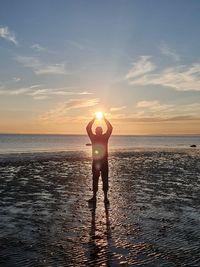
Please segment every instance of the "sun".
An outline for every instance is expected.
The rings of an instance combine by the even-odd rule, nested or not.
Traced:
[[[103,112],[100,111],[95,113],[96,119],[101,120],[102,119],[104,115],[103,116]]]

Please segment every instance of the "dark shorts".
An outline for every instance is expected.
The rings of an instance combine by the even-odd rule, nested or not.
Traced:
[[[103,189],[104,191],[108,191],[108,159],[103,159],[105,160],[93,160],[92,166],[93,180],[93,191],[98,191],[98,183],[100,175],[101,175],[103,183]]]

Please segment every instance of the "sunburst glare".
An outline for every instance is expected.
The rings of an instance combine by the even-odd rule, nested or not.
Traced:
[[[96,119],[101,120],[103,118],[104,114],[104,113],[100,111],[95,113]]]

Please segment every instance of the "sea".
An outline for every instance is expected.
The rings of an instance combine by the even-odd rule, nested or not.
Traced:
[[[78,151],[87,151],[91,150],[89,137],[85,135],[71,135],[37,134],[0,134],[0,154],[23,153],[50,152]],[[173,148],[190,148],[191,145],[196,145],[197,148],[200,147],[200,135],[166,136],[148,136],[134,135],[130,136],[120,135],[112,135],[109,141],[109,151],[128,150],[140,149]]]

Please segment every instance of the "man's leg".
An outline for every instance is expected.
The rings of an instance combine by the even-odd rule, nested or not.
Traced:
[[[102,177],[103,185],[104,197],[104,201],[105,203],[109,203],[108,196],[107,197],[109,187],[108,182],[108,160],[105,160],[103,164],[102,165],[101,173]]]
[[[94,161],[93,160],[92,167],[93,180],[92,184],[93,196],[89,201],[96,201],[96,196],[98,189],[98,184],[100,173],[100,171],[96,162]]]

